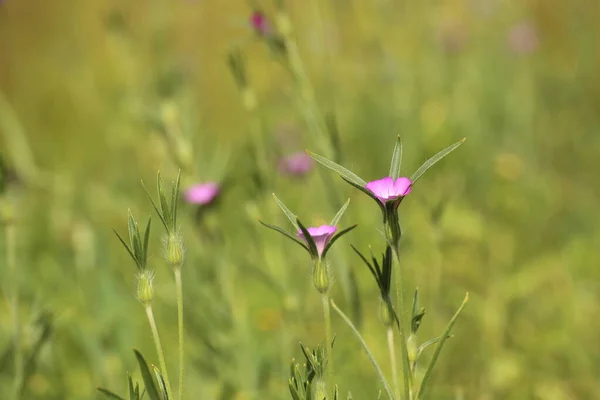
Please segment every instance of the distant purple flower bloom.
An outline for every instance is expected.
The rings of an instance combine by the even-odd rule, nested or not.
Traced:
[[[253,29],[258,33],[263,36],[268,34],[271,30],[269,22],[265,14],[259,11],[254,11],[250,18],[250,23]]]
[[[286,173],[290,175],[301,176],[307,174],[313,168],[314,162],[310,156],[304,152],[297,152],[282,158],[279,164],[279,168],[281,172]]]
[[[325,248],[337,230],[337,226],[324,225],[317,227],[311,227],[307,228],[307,230],[316,245],[319,256],[322,255]],[[297,236],[306,241],[305,236],[300,229]]]
[[[190,187],[185,191],[184,195],[185,201],[192,204],[205,205],[211,203],[220,192],[220,186],[215,182],[206,182],[208,183],[197,184]]]
[[[369,182],[364,187],[370,191],[384,204],[389,201],[393,201],[410,193],[412,183],[410,179],[405,177],[400,177],[395,180],[389,176],[381,179]]]
[[[536,29],[530,22],[522,22],[513,26],[508,33],[508,44],[511,51],[517,54],[524,55],[529,54],[537,50],[539,46],[539,41]]]

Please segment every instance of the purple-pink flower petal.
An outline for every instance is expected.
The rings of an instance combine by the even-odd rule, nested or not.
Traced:
[[[190,187],[185,191],[184,196],[186,202],[193,204],[206,205],[212,202],[220,192],[220,186],[215,182],[206,182],[208,183],[197,184]]]
[[[308,233],[312,238],[317,248],[319,256],[321,256],[325,248],[337,230],[337,226],[322,225],[318,227],[311,227],[307,228]],[[297,235],[306,242],[306,238],[300,229]]]
[[[280,161],[279,166],[279,170],[284,173],[291,175],[300,176],[307,174],[313,168],[314,162],[310,156],[304,152],[297,152],[284,157]]]
[[[258,11],[254,11],[250,18],[250,23],[252,27],[255,31],[261,35],[267,35],[270,31],[270,26],[267,17],[262,12]]]
[[[386,202],[395,200],[410,193],[412,183],[409,178],[404,177],[400,177],[395,180],[389,176],[381,179],[369,182],[366,184],[365,188],[372,192],[384,205]]]

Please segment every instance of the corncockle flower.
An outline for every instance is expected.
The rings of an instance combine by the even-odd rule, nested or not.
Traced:
[[[349,204],[349,199],[340,209],[329,225],[324,225],[306,228],[294,214],[274,195],[273,195],[277,203],[287,217],[297,230],[297,234],[294,236],[283,229],[273,225],[266,224],[259,220],[261,224],[282,234],[296,243],[309,253],[313,262],[313,282],[317,290],[322,294],[327,292],[329,285],[328,266],[325,260],[327,253],[335,241],[356,227],[356,224],[339,232],[336,225],[344,213]]]
[[[372,192],[384,205],[390,201],[397,202],[395,201],[409,194],[411,190],[412,183],[410,179],[406,177],[398,177],[396,180],[391,177],[386,177],[381,179],[369,182],[365,186],[365,188]]]
[[[306,228],[307,233],[308,232],[315,244],[319,257],[321,257],[327,245],[330,241],[337,230],[337,226],[326,225],[322,225],[318,227],[310,227]],[[304,234],[300,228],[297,235],[308,244],[308,242]]]
[[[221,189],[218,183],[214,182],[206,182],[208,183],[197,184],[190,187],[185,191],[184,195],[185,201],[191,204],[203,205],[207,205],[211,203],[219,194]]]
[[[250,18],[250,23],[252,27],[259,35],[264,36],[268,35],[272,31],[268,20],[264,13],[258,11],[254,11]]]
[[[281,159],[279,165],[279,169],[280,171],[289,175],[300,176],[304,175],[311,171],[314,165],[314,162],[311,157],[304,152],[298,152],[289,155]]]

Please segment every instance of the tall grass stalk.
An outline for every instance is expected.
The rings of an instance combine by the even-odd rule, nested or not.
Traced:
[[[11,274],[13,283],[12,304],[13,333],[14,363],[14,376],[13,399],[18,400],[20,397],[24,369],[22,348],[21,341],[21,331],[19,309],[19,270],[16,264],[16,232],[13,217],[8,215],[5,222],[5,229],[6,261],[9,270]]]
[[[181,268],[179,267],[174,269],[175,281],[176,281],[177,301],[178,325],[178,336],[179,358],[179,399],[182,400],[184,396],[184,339],[183,306],[183,297],[181,273]]]
[[[166,388],[169,398],[173,398],[171,386],[167,370],[163,351],[156,323],[154,317],[152,306],[149,304],[145,306],[145,310],[147,317],[152,333],[153,339],[157,353],[162,374],[165,382]]]
[[[359,341],[366,353],[369,359],[374,367],[387,395],[390,400],[394,400],[394,396],[390,387],[382,371],[371,352],[366,343],[356,328],[349,318],[338,308],[335,302],[331,301],[331,305],[334,309],[351,329]]]
[[[394,390],[395,400],[400,400],[401,399],[399,382],[398,379],[397,361],[396,357],[394,339],[394,332],[392,326],[387,329],[387,335],[388,349],[390,357],[391,368],[392,372],[392,382]]]

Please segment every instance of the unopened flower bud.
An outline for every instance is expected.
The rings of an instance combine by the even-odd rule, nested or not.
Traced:
[[[154,271],[147,269],[141,271],[138,275],[137,290],[136,295],[138,299],[143,305],[148,306],[151,302],[153,298],[154,291],[153,287]]]
[[[320,378],[317,378],[313,381],[312,386],[312,390],[313,392],[311,398],[317,400],[326,400],[327,398],[326,384],[325,384],[324,380]]]
[[[171,232],[166,239],[165,244],[165,257],[168,263],[174,268],[179,268],[183,264],[184,256],[184,249],[182,240],[180,236]]]
[[[392,327],[392,326],[394,322],[394,314],[393,310],[389,304],[384,301],[381,301],[380,306],[380,313],[381,319],[383,323],[387,328]]]

